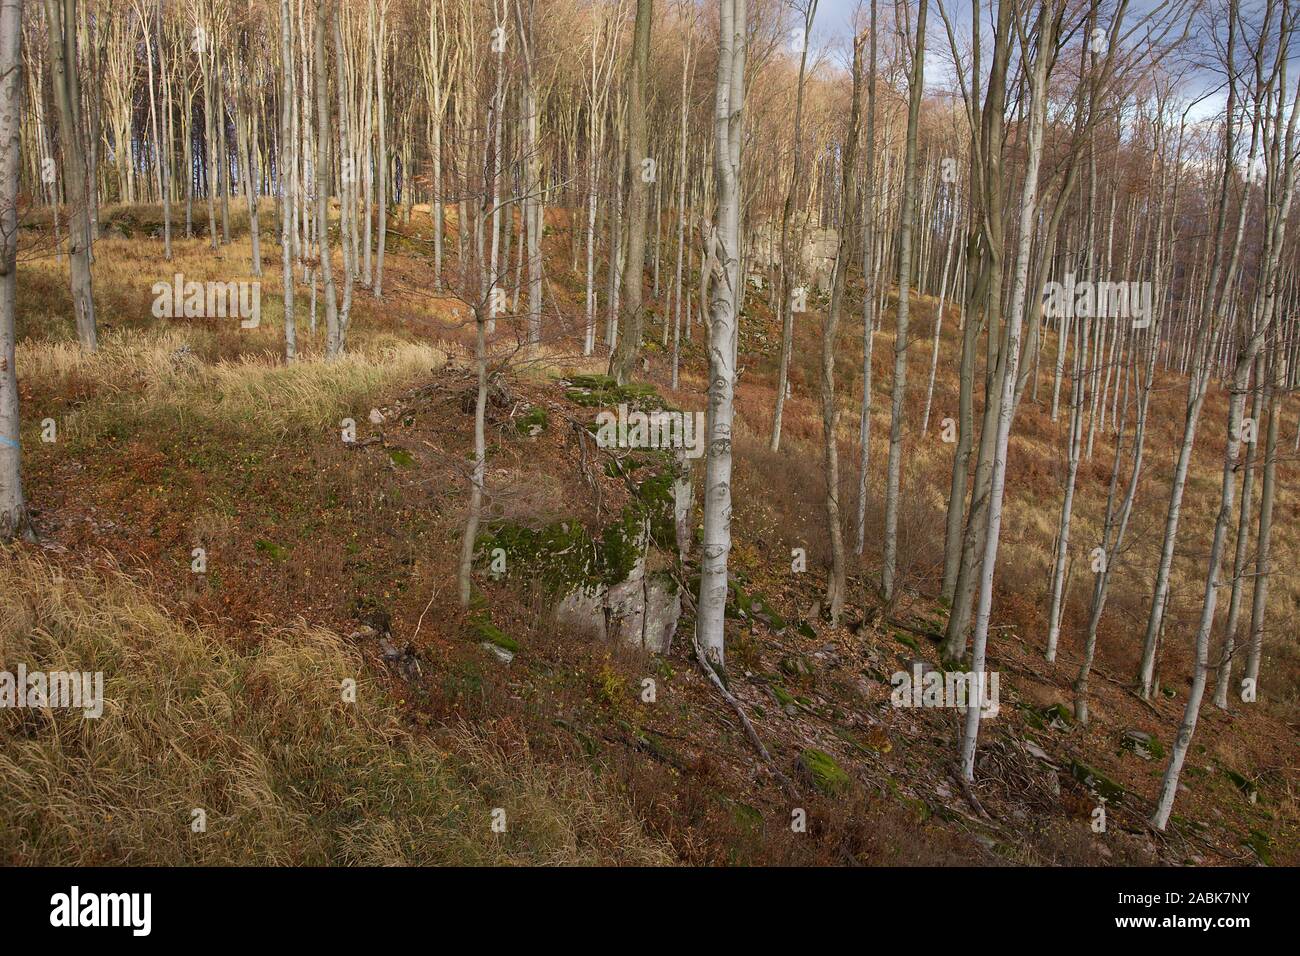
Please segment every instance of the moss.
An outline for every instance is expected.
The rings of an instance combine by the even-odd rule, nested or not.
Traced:
[[[909,635],[903,632],[895,630],[892,635],[899,643],[903,644],[919,654],[920,652],[920,647],[917,641]]]
[[[774,684],[771,689],[779,702],[783,709],[797,706],[794,697],[778,684]]]
[[[1121,804],[1125,793],[1124,788],[1098,772],[1076,761],[1070,761],[1070,771],[1073,777],[1090,790],[1115,805]]]
[[[517,641],[505,634],[502,630],[490,622],[485,616],[479,615],[472,619],[471,623],[478,637],[482,640],[513,653],[518,653],[521,648]]]
[[[567,379],[566,397],[575,404],[591,408],[605,407],[612,408],[625,402],[629,407],[645,411],[667,407],[653,386],[645,383],[630,383],[620,387],[612,377],[605,375],[574,375]]]
[[[389,450],[389,456],[392,462],[399,468],[410,468],[415,464],[415,460],[412,454],[404,449],[395,448]]]
[[[503,524],[479,538],[477,543],[479,555],[488,556],[498,547],[505,551],[508,574],[522,574],[539,582],[547,591],[569,591],[579,586],[599,584],[603,580],[605,568],[600,547],[577,522],[556,522],[537,530],[513,524]]]
[[[556,522],[539,529],[502,523],[478,538],[476,551],[484,560],[498,547],[506,552],[508,573],[525,575],[553,594],[567,594],[580,588],[592,590],[612,586],[626,579],[651,545],[675,552],[674,503],[671,473],[655,473],[649,475],[636,486],[634,498],[624,509],[619,519],[593,535],[577,522]],[[649,541],[644,535],[648,525]]]
[[[1123,737],[1121,741],[1121,749],[1134,754],[1144,760],[1159,760],[1165,758],[1165,751],[1162,744],[1152,736],[1148,735],[1137,736],[1133,731]]]
[[[676,543],[674,486],[676,477],[670,470],[647,477],[638,484],[636,491],[637,508],[650,522],[650,530],[652,541],[659,546],[669,549],[675,548]]]
[[[1272,840],[1268,835],[1257,829],[1251,829],[1244,843],[1254,851],[1261,863],[1269,866],[1273,865],[1272,848]]]
[[[265,539],[258,539],[255,543],[255,549],[260,553],[264,554],[272,561],[278,563],[287,559],[289,555],[289,551],[284,547]]]
[[[1253,803],[1258,799],[1258,791],[1256,785],[1248,778],[1230,768],[1225,767],[1221,767],[1222,771],[1237,788]]]
[[[533,436],[543,431],[549,426],[549,417],[545,408],[541,406],[534,406],[516,421],[516,429],[522,436]]]
[[[741,576],[737,575],[729,580],[728,584],[731,595],[727,608],[727,614],[734,619],[745,619],[762,621],[775,631],[785,630],[787,623],[784,618],[775,611],[761,594],[749,594],[744,588]]]
[[[1068,707],[1062,703],[1056,703],[1041,709],[1040,714],[1046,724],[1067,726],[1074,722],[1073,715]]]
[[[825,752],[814,748],[807,748],[799,756],[799,766],[817,789],[828,795],[842,794],[851,788],[852,780],[831,756]]]
[[[762,815],[754,806],[735,800],[732,804],[732,817],[737,826],[750,833],[757,834],[761,832],[762,826]]]
[[[1207,833],[1209,828],[1205,824],[1182,816],[1177,814],[1171,814],[1169,821],[1179,827],[1191,830],[1198,833]]]
[[[779,669],[788,676],[801,679],[811,677],[813,672],[808,660],[803,655],[792,654],[782,657],[778,664]]]

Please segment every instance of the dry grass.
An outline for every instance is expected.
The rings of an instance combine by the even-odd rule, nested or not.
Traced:
[[[689,721],[668,726],[673,748],[704,750],[680,772],[638,752],[604,749],[595,775],[587,755],[543,743],[555,713],[586,714],[590,731],[622,718],[592,679],[607,672],[584,642],[570,657],[553,629],[531,630],[538,611],[493,594],[493,617],[530,648],[524,659],[461,700],[457,660],[435,643],[445,692],[420,713],[365,674],[363,655],[329,629],[298,624],[275,629],[253,623],[318,616],[337,593],[382,594],[408,577],[437,589],[452,577],[423,525],[393,523],[394,507],[440,518],[441,500],[421,493],[408,474],[338,449],[338,418],[365,412],[447,362],[463,365],[470,330],[428,292],[428,264],[391,246],[384,304],[358,291],[345,359],[323,362],[320,337],[305,332],[306,294],[298,294],[301,364],[283,364],[278,259],[267,255],[261,329],[157,320],[148,314],[149,284],[178,270],[195,279],[247,279],[247,235],[235,221],[235,241],[215,259],[203,239],[177,242],[176,263],[161,263],[158,242],[141,235],[97,244],[96,296],[104,329],[100,354],[85,357],[72,342],[65,279],[52,261],[26,262],[20,276],[20,385],[33,489],[62,486],[95,502],[145,545],[205,543],[220,563],[262,533],[289,544],[315,540],[307,511],[342,489],[365,489],[344,511],[351,539],[343,548],[300,548],[291,578],[266,576],[265,563],[242,566],[272,583],[217,605],[223,632],[177,623],[148,594],[167,596],[166,564],[141,562],[159,577],[146,589],[116,574],[59,579],[43,562],[0,557],[0,664],[104,669],[112,703],[102,719],[0,712],[0,836],[0,862],[581,863],[891,861],[935,839],[883,794],[876,805],[814,815],[843,821],[810,841],[790,839],[784,820],[753,833],[722,794],[760,801],[735,741]],[[737,395],[735,564],[799,610],[812,604],[826,565],[816,331],[811,321],[800,325],[781,452],[767,451],[775,370],[771,328],[764,356],[750,350]],[[1013,434],[995,616],[997,658],[1010,661],[1025,640],[1037,665],[1064,471],[1065,413],[1050,421],[1051,348],[1042,361],[1039,406],[1027,397]],[[956,413],[957,322],[950,304],[928,434],[919,433],[930,347],[928,320],[918,322],[910,357],[898,567],[904,590],[935,594],[953,447],[938,438],[939,421]],[[1277,768],[1272,733],[1294,709],[1300,665],[1292,636],[1300,616],[1300,576],[1292,574],[1300,507],[1292,461],[1280,465],[1264,701],[1234,731],[1209,712],[1196,740],[1227,766]],[[1181,415],[1181,384],[1170,380],[1154,399],[1147,463],[1128,544],[1102,625],[1097,670],[1129,676],[1144,619]],[[1176,689],[1188,671],[1188,623],[1203,593],[1203,544],[1217,504],[1224,398],[1216,391],[1208,403],[1189,482],[1161,673]],[[540,442],[493,441],[490,489],[513,518],[547,519],[571,512],[583,491],[561,483],[556,435],[549,455]],[[867,554],[851,567],[854,603],[870,604],[878,557],[893,354],[890,316],[876,339]],[[841,500],[846,531],[855,510],[860,327],[845,322],[839,367]],[[1100,534],[1113,436],[1107,428],[1080,469],[1072,546],[1083,556]],[[557,340],[510,361],[522,391],[574,367],[603,372],[603,361],[573,356],[574,342]],[[1076,566],[1066,608],[1061,667],[1040,677],[1058,700],[1076,664],[1090,581]],[[257,496],[261,509],[225,508],[234,479],[259,466],[285,476],[282,496]],[[466,417],[450,406],[418,444],[450,459],[467,447]],[[1098,691],[1087,751],[1096,756],[1134,716]],[[1020,862],[1098,862],[1069,840],[1056,846],[1049,814]],[[678,406],[704,406],[702,329],[685,350]],[[175,477],[163,467],[181,467],[196,493],[170,512],[144,507],[152,485]],[[773,713],[761,733],[794,749],[811,730]],[[923,755],[928,730],[899,733],[917,767],[948,760],[948,745]],[[399,599],[394,634],[410,634],[427,588]],[[789,547],[807,547],[812,573],[788,588]],[[47,414],[59,419],[60,445],[40,445],[31,433]],[[359,704],[343,706],[337,688],[341,675],[358,677]],[[335,474],[319,456],[325,440],[348,464]],[[487,813],[505,806],[509,831],[491,835]],[[208,833],[190,832],[190,809],[208,809]],[[546,654],[539,680],[519,684],[519,671]],[[423,637],[449,635],[435,608]],[[190,535],[174,542],[164,528],[177,519]],[[447,720],[432,740],[411,728]],[[662,386],[666,360],[646,349]],[[908,862],[951,862],[966,849]],[[762,304],[750,302],[749,328],[758,327]],[[762,671],[761,642],[753,642],[753,670]],[[569,323],[581,312],[555,296]],[[633,681],[647,665],[633,662],[622,676]],[[1282,442],[1294,436],[1289,399]],[[742,660],[747,636],[736,632],[734,654]],[[517,345],[501,335],[499,359]]]
[[[108,335],[97,353],[87,355],[74,343],[23,343],[17,350],[23,385],[36,398],[30,416],[42,413],[41,397],[52,405],[58,395],[77,399],[60,424],[65,435],[75,438],[111,420],[136,424],[160,416],[192,422],[254,428],[261,431],[336,426],[338,415],[354,410],[358,404],[443,366],[447,355],[435,346],[402,340],[390,335],[374,335],[339,359],[285,364],[277,354],[267,352],[209,363],[197,357],[203,333],[162,330]]]
[[[367,672],[361,654],[335,633],[306,625],[254,634],[239,648],[165,615],[142,588],[119,572],[65,576],[37,558],[9,554],[0,565],[0,658],[11,671],[20,660],[33,670],[103,671],[106,702],[102,718],[85,720],[79,711],[0,711],[0,859],[7,864],[660,864],[672,861],[665,847],[645,834],[623,801],[583,766],[545,766],[520,745],[509,748],[463,725],[433,740],[405,730],[397,704]],[[493,807],[506,809],[507,832],[495,835],[490,826]],[[357,680],[356,704],[343,701],[339,682]],[[207,811],[206,833],[190,829],[194,808]]]

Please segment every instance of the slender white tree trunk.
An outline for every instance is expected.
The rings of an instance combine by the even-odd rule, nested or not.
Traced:
[[[1007,451],[1020,352],[1021,329],[1027,292],[1029,265],[1045,119],[1048,52],[1054,43],[1053,12],[1047,3],[1039,9],[1039,45],[1030,82],[1029,122],[1025,175],[1019,213],[1019,236],[1012,299],[1007,320],[1007,338],[1001,354],[1001,395],[993,460],[988,525],[979,577],[978,600],[972,646],[972,669],[978,681],[979,693],[973,705],[967,707],[961,751],[961,773],[966,781],[974,781],[975,755],[986,677],[986,653],[992,601],[992,586],[997,557],[1005,484]]]
[[[22,0],[0,0],[0,542],[32,536],[21,478],[20,420],[15,359],[15,305],[18,226],[17,208],[21,169],[20,136],[21,132],[23,67],[21,50],[22,30]]]
[[[92,282],[92,253],[91,188],[88,182],[88,169],[82,131],[80,85],[77,78],[76,0],[45,0],[51,74],[58,117],[63,181],[66,200],[71,207],[68,233],[71,286],[78,339],[84,349],[94,352],[97,348],[97,333]]]
[[[282,69],[280,131],[280,151],[277,157],[276,169],[280,195],[280,237],[286,361],[293,362],[297,356],[296,331],[296,318],[294,310],[294,280],[292,260],[293,230],[296,184],[292,170],[295,164],[286,161],[286,154],[292,154],[295,148],[292,126],[292,79],[293,67],[291,21],[289,0],[280,0],[280,14]]]
[[[746,48],[746,0],[720,0],[719,52],[715,104],[715,149],[714,168],[717,196],[713,227],[717,245],[710,300],[708,453],[703,496],[704,522],[700,567],[701,577],[697,617],[697,641],[714,665],[725,664],[724,623],[728,584],[728,559],[730,548],[732,437],[740,283],[741,142],[742,138]]]

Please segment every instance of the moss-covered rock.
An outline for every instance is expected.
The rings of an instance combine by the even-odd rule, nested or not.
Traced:
[[[899,630],[895,630],[891,633],[895,640],[919,654],[921,651],[919,643],[911,635]]]
[[[578,589],[601,590],[625,581],[652,545],[670,551],[675,549],[672,474],[652,473],[637,483],[633,499],[624,509],[619,519],[594,535],[576,521],[555,522],[538,529],[507,523],[498,524],[478,538],[476,551],[480,559],[489,559],[496,547],[505,551],[508,575],[520,574],[542,586],[550,594],[566,595]]]
[[[1220,767],[1228,778],[1248,799],[1252,804],[1258,801],[1258,790],[1254,782],[1248,778],[1232,769],[1227,767]]]
[[[629,383],[620,387],[613,377],[605,375],[575,375],[567,378],[566,397],[577,405],[590,408],[614,407],[625,402],[630,408],[646,411],[665,408],[665,404],[653,386],[645,383]]]
[[[529,437],[534,437],[542,433],[549,426],[549,417],[545,408],[541,406],[533,406],[516,421],[516,429],[519,434]]]
[[[799,768],[816,788],[825,794],[832,795],[843,794],[852,787],[852,779],[829,754],[819,749],[809,748],[803,751],[798,759]]]
[[[1042,708],[1039,712],[1045,724],[1061,728],[1067,727],[1074,722],[1074,716],[1066,705],[1058,702]]]
[[[1121,748],[1144,760],[1163,759],[1165,755],[1165,750],[1158,740],[1146,732],[1134,730],[1126,731],[1121,740]]]
[[[763,595],[757,593],[751,594],[746,590],[739,575],[729,578],[730,599],[727,606],[727,615],[733,619],[756,620],[762,622],[775,631],[783,631],[788,623],[767,601]]]
[[[520,652],[520,646],[517,641],[507,635],[483,615],[476,615],[470,622],[480,640],[496,646],[513,654]]]
[[[788,676],[799,679],[811,678],[813,672],[812,668],[806,657],[796,654],[790,654],[782,657],[778,664],[779,669]]]
[[[1097,795],[1104,798],[1112,804],[1119,805],[1122,801],[1126,792],[1124,788],[1097,771],[1076,761],[1071,761],[1069,767],[1071,774],[1075,779]]]

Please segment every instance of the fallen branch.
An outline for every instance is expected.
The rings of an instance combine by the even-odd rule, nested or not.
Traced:
[[[962,790],[963,794],[971,805],[978,813],[982,819],[987,820],[992,819],[984,809],[974,793],[969,783],[959,774],[956,778]]]
[[[739,701],[726,687],[699,643],[697,633],[692,632],[692,643],[697,661],[705,674],[739,717],[749,741],[787,792],[791,797],[799,797],[799,791],[789,777],[781,771],[762,742]],[[697,610],[688,588],[679,575],[674,575],[677,579],[680,592],[691,607],[693,612]]]
[[[693,634],[692,640],[697,660],[706,674],[722,696],[731,706],[738,716],[750,742],[789,794],[798,797],[798,791],[791,780],[776,766],[775,762],[757,734],[740,703],[725,686],[708,660],[697,640]]]
[[[885,620],[888,625],[900,628],[914,634],[924,637],[933,642],[937,643],[944,641],[944,635],[936,630],[923,628],[893,617],[887,617]]]

